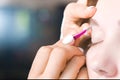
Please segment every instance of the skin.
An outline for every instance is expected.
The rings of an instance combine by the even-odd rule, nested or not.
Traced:
[[[117,7],[120,7],[120,0],[99,0],[96,7],[97,7],[97,11],[93,18],[92,17],[90,24],[91,22],[92,28],[92,42],[94,45],[88,50],[87,55],[87,65],[89,76],[90,79],[103,78],[107,79],[114,78],[112,79],[120,78],[120,46],[120,14],[120,9]]]
[[[91,12],[93,13],[87,12],[84,14],[83,14],[86,9],[86,1],[88,0],[81,1],[83,0],[80,0],[76,3],[72,3],[67,6],[65,10],[64,15],[61,32],[61,40],[59,41],[55,44],[48,46],[41,47],[37,54],[34,60],[28,77],[29,79],[38,78],[43,78],[41,79],[48,78],[73,78],[73,79],[77,78],[81,79],[82,78],[88,78],[88,76],[89,74],[89,78],[91,79],[102,78],[108,79],[113,78],[113,79],[120,78],[120,57],[119,59],[120,53],[120,42],[119,38],[120,32],[120,21],[119,23],[120,17],[120,11],[118,7],[119,7],[120,0],[99,0],[96,7],[97,7],[97,11],[95,15],[94,16],[95,11],[95,7],[94,10]],[[66,35],[70,34],[74,34],[79,32],[85,26],[90,26],[87,24],[83,24],[82,26],[78,26],[78,20],[80,23],[82,17],[83,18],[89,18],[92,17],[90,24],[92,25],[92,37],[91,35],[93,45],[90,48],[87,53],[86,58],[87,65],[87,69],[84,67],[85,68],[80,67],[83,66],[85,62],[85,57],[83,53],[78,49],[77,44],[83,38],[81,38],[77,41],[73,42],[76,44],[74,46],[70,44],[66,45],[62,44],[61,41]],[[87,74],[87,70],[88,68],[88,75]],[[63,72],[62,73],[62,74],[59,73]]]
[[[88,33],[88,35],[77,40],[72,42],[73,44],[63,44],[62,41],[68,34],[72,34],[73,35],[80,32],[82,28],[87,27],[85,26],[89,27],[89,25],[90,24],[86,23],[82,25],[80,23],[84,17],[86,19],[91,17],[95,14],[96,10],[96,8],[94,7],[89,7],[89,8],[86,6],[87,2],[87,0],[78,0],[78,2],[76,3],[69,3],[64,12],[64,16],[62,24],[61,33],[61,39],[57,42],[55,44],[41,47],[38,51],[36,56],[34,60],[28,76],[28,79],[39,79],[37,78],[46,79],[67,79],[65,78],[72,79],[77,79],[75,78],[82,79],[80,78],[85,79],[83,78],[88,79],[87,70],[84,66],[82,69],[82,67],[85,63],[85,57],[83,53],[77,46],[81,41],[82,40],[86,37],[90,36]],[[79,26],[80,25],[82,26]]]

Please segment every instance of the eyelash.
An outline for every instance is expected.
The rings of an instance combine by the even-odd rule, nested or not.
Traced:
[[[95,43],[91,43],[87,46],[92,47],[104,41],[100,41]]]
[[[97,45],[97,43],[90,43],[89,46],[90,47]]]

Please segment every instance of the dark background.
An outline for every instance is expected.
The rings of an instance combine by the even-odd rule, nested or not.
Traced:
[[[71,0],[0,0],[0,79],[27,79],[27,75],[28,75],[32,62],[35,56],[37,51],[41,46],[55,43],[59,38],[60,34],[60,31],[61,23],[63,15],[63,11],[65,7],[68,2],[73,1]]]

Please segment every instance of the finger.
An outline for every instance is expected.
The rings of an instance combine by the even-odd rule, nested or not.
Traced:
[[[76,40],[74,45],[76,46],[80,46],[83,42],[91,37],[91,29],[87,31],[87,32],[77,39]],[[77,34],[84,30],[90,28],[88,27],[92,27],[87,23],[85,23],[77,30],[79,30]]]
[[[79,0],[76,2],[84,5],[87,5],[87,1],[89,0]]]
[[[88,79],[88,75],[87,68],[83,67],[80,71],[78,75],[77,79]]]
[[[41,47],[39,51],[38,51],[36,56],[34,60],[29,74],[29,79],[31,77],[32,78],[40,76],[40,75],[44,70],[47,64],[49,58],[50,52],[51,54],[52,48],[49,46],[43,46],[45,47]]]
[[[67,45],[62,43],[62,41],[59,41],[59,42],[55,44],[57,46],[63,49],[64,50],[66,50],[67,54],[66,52],[67,56],[67,60],[71,59],[73,56],[83,56],[84,55],[83,51],[80,51],[82,50],[78,48],[80,47],[76,47],[72,45],[67,44],[69,45]]]
[[[80,27],[76,24],[71,24],[68,28],[67,25],[65,27],[62,33],[65,34],[63,36],[63,40],[65,40],[67,36],[72,35],[72,36],[76,35],[82,31],[90,27],[91,26],[87,23],[85,23]],[[87,39],[90,38],[91,34],[91,29],[89,30],[83,35],[79,38],[73,41],[75,42],[71,44],[74,44],[76,46],[78,46]],[[68,40],[68,42],[69,42],[69,41]]]
[[[60,78],[63,79],[75,79],[76,78],[78,73],[80,69],[85,63],[85,57],[83,56],[77,56],[73,57],[71,61],[70,61],[62,74]]]
[[[65,45],[61,45],[61,47],[58,47],[53,50],[51,54],[46,68],[43,74],[45,76],[48,78],[54,78],[54,79],[58,78],[61,72],[64,68],[64,66],[65,66],[67,61],[69,60],[74,56],[80,56],[84,54],[77,48],[73,46]]]
[[[73,22],[68,22],[64,23],[63,21],[63,24],[61,28],[61,39],[62,39],[68,35],[69,34],[73,34],[71,35],[75,34],[80,26]]]
[[[54,49],[51,53],[48,63],[44,72],[43,75],[44,76],[47,78],[52,79],[56,79],[60,76],[59,75],[63,68],[63,65],[65,65],[67,60],[66,58],[67,54],[66,56],[66,50],[65,50],[62,48],[58,47]]]
[[[96,8],[92,6],[88,7],[87,7],[83,5],[74,3],[72,3],[68,4],[69,5],[65,8],[64,15],[64,20],[63,20],[65,23],[70,21],[74,21],[75,22],[80,20],[80,18],[88,18],[92,17],[95,13],[96,12]]]

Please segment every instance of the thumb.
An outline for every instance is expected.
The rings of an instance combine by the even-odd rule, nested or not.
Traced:
[[[84,4],[82,5],[87,5],[88,0],[78,0],[77,3]]]

